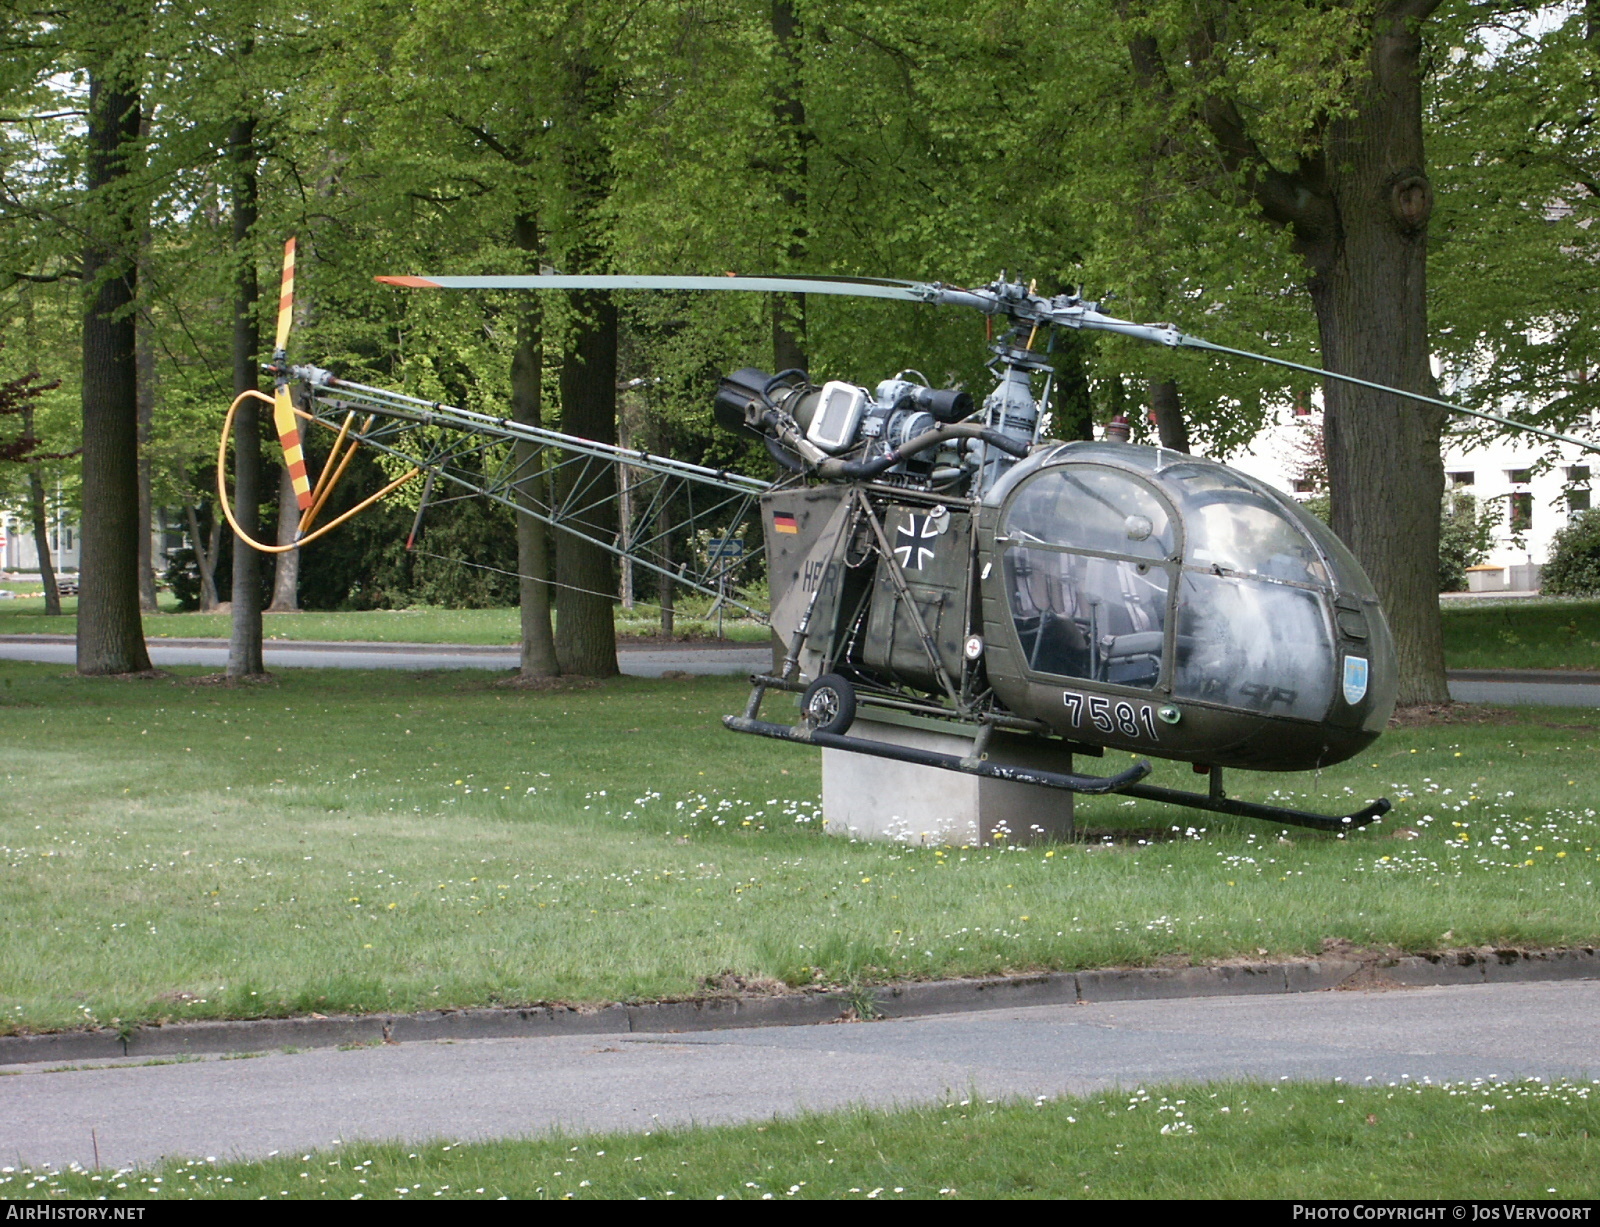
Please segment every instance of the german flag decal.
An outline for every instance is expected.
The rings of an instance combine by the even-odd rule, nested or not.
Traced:
[[[773,522],[774,530],[779,533],[790,534],[798,534],[798,528],[794,515],[787,513],[775,512]]]

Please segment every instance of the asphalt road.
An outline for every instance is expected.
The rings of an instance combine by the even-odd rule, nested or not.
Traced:
[[[311,667],[366,669],[381,668],[421,671],[472,668],[504,671],[518,668],[518,649],[460,645],[294,642],[279,641],[264,644],[264,662],[269,669]],[[623,644],[617,656],[624,675],[659,678],[664,672],[743,675],[771,667],[771,652],[769,646],[704,646],[687,644],[664,647],[631,647]],[[198,665],[221,669],[227,664],[227,641],[194,639],[171,641],[147,640],[153,666]],[[72,665],[76,659],[74,642],[66,636],[14,636],[0,637],[0,658]]]
[[[1600,980],[1369,991],[1348,991],[1040,1007],[918,1017],[895,1021],[706,1032],[417,1043],[157,1065],[90,1063],[66,1071],[19,1065],[1,1070],[0,1152],[9,1161],[91,1164],[96,1141],[102,1166],[152,1162],[164,1156],[250,1157],[358,1140],[482,1139],[567,1130],[642,1130],[660,1124],[746,1121],[857,1103],[884,1106],[956,1098],[1077,1094],[1162,1081],[1239,1079],[1380,1081],[1545,1077],[1600,1078]]]

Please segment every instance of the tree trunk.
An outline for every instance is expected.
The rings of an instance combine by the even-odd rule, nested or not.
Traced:
[[[612,181],[611,153],[601,122],[615,105],[617,86],[585,51],[576,51],[570,58],[562,156],[569,220],[566,260],[574,273],[600,272],[605,244],[603,209]],[[556,621],[554,641],[557,662],[562,673],[605,678],[618,674],[613,606],[618,585],[611,553],[565,531],[556,535]],[[608,292],[573,291],[568,298],[573,320],[560,374],[563,432],[615,444],[619,317],[616,304]],[[616,466],[607,465],[584,489],[581,502],[593,509],[577,520],[586,533],[600,540],[615,539]],[[581,467],[562,468],[555,493],[558,503],[570,496]]]
[[[156,389],[156,364],[153,328],[145,309],[141,308],[135,320],[138,414],[138,490],[140,607],[144,612],[155,612],[158,607],[152,541],[152,461],[149,453]],[[148,208],[145,208],[138,251],[141,263],[147,267],[152,245]],[[140,132],[142,138],[149,138],[150,116],[147,108],[142,108]]]
[[[675,547],[676,533],[676,499],[668,495],[660,499],[652,530],[656,539],[656,562],[666,573],[676,573]],[[657,572],[657,596],[660,620],[660,634],[669,639],[675,634],[675,598],[678,585],[668,574]],[[672,432],[665,418],[659,414],[646,415],[644,430],[647,450],[659,455],[672,455],[674,448]]]
[[[203,538],[196,508],[186,494],[183,505],[200,580],[199,608],[201,612],[211,612],[219,604],[215,581],[215,570],[220,539],[219,525],[213,521],[210,549]],[[190,479],[182,458],[176,460],[176,470],[181,489],[188,491],[191,487]]]
[[[149,452],[151,439],[155,391],[155,356],[152,330],[148,321],[141,314],[136,321],[138,488],[139,554],[138,560],[140,605],[145,612],[156,612],[157,599],[152,540],[152,460]]]
[[[46,500],[46,489],[41,462],[36,459],[29,461],[29,507],[44,594],[46,616],[60,616],[62,611],[50,549]],[[24,312],[24,333],[27,369],[37,369],[37,336],[32,284],[24,282],[21,295]],[[33,404],[25,400],[22,425],[24,437],[35,437]]]
[[[273,593],[267,612],[298,612],[298,580],[300,557],[298,550],[291,550],[274,555],[275,563]],[[276,544],[289,545],[296,539],[300,518],[292,477],[287,467],[280,466]]]
[[[1315,264],[1310,289],[1319,325],[1323,365],[1341,373],[1426,394],[1435,393],[1429,362],[1426,291],[1427,228],[1433,195],[1424,171],[1419,37],[1406,6],[1390,4],[1378,15],[1371,55],[1372,79],[1355,114],[1331,123],[1326,137],[1328,188],[1338,210],[1339,234],[1331,252]],[[1449,702],[1436,581],[1443,475],[1440,442],[1446,412],[1332,380],[1323,389],[1333,528],[1363,563],[1392,622],[1400,664],[1400,704]]]
[[[200,612],[212,612],[219,604],[215,581],[215,570],[217,550],[220,544],[219,525],[213,524],[209,550],[202,536],[196,511],[192,503],[185,501],[184,506],[201,586],[199,605]]]
[[[120,54],[111,57],[116,66],[91,69],[88,133],[87,187],[95,228],[84,247],[83,270],[89,297],[83,331],[83,514],[77,634],[77,670],[87,675],[140,673],[151,670],[140,619],[138,562],[137,371],[133,308],[136,297],[136,230],[130,205],[130,161],[138,147],[140,98],[131,65],[119,64]]]
[[[44,588],[45,613],[49,616],[61,616],[62,610],[50,549],[44,484],[41,463],[34,460],[29,466],[29,499],[34,537],[41,578]],[[31,408],[24,419],[24,431],[32,435]]]
[[[676,583],[667,573],[658,574],[658,595],[660,618],[660,632],[663,637],[670,638],[675,634],[675,603]],[[658,516],[657,530],[660,536],[662,565],[669,572],[673,567],[673,530],[672,509],[670,499],[662,503]]]
[[[1160,444],[1164,448],[1184,453],[1190,453],[1190,441],[1179,389],[1176,381],[1170,379],[1160,380],[1151,379],[1148,383],[1148,393],[1151,410],[1155,418]]]
[[[1068,333],[1058,337],[1053,361],[1056,371],[1052,399],[1052,437],[1069,441],[1094,439],[1094,423],[1093,402],[1085,357],[1086,344],[1079,335]]]
[[[234,165],[234,195],[232,215],[232,254],[236,263],[232,354],[234,395],[258,388],[259,329],[257,317],[258,283],[252,240],[257,211],[257,157],[254,118],[237,119],[230,130],[229,153]],[[233,551],[230,650],[225,674],[231,678],[263,674],[260,554],[241,540],[236,540]],[[234,426],[234,513],[241,530],[253,538],[258,538],[261,470],[259,402],[251,396],[240,403]]]
[[[779,60],[773,97],[773,116],[778,135],[779,153],[775,162],[779,196],[789,221],[789,234],[785,252],[784,271],[798,272],[805,258],[808,233],[805,218],[807,203],[806,186],[809,132],[801,89],[801,31],[792,0],[771,0],[770,24]],[[773,294],[772,299],[772,329],[775,371],[809,368],[805,347],[806,301],[804,294]]]
[[[528,514],[519,514],[516,519],[519,581],[519,612],[521,643],[520,674],[526,677],[552,677],[560,673],[551,618],[549,536],[546,524]],[[542,427],[543,338],[541,301],[532,294],[522,299],[511,376],[511,397],[514,421],[524,425]],[[538,447],[521,441],[515,445],[516,472],[525,478],[517,484],[518,505],[535,510],[542,508],[547,479],[537,475]],[[524,214],[515,221],[514,236],[519,249],[537,255],[541,248],[536,218]]]
[[[557,611],[554,645],[561,673],[606,678],[618,674],[613,606],[616,578],[610,553],[570,533],[559,534],[556,553]],[[615,443],[618,313],[608,292],[574,291],[569,296],[575,321],[561,373],[563,432],[608,443]],[[606,466],[594,481],[586,483],[581,500],[593,509],[578,520],[588,534],[605,540],[615,534],[615,466]],[[557,494],[558,501],[568,497],[580,468],[562,469]]]

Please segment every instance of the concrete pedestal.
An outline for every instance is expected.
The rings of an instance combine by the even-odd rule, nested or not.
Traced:
[[[822,764],[824,822],[828,833],[863,839],[893,841],[923,845],[1015,844],[1069,840],[1073,833],[1073,793],[824,748]],[[847,735],[963,757],[971,753],[972,739],[909,717],[904,722],[876,711],[869,717],[858,717]],[[996,737],[987,761],[1071,772],[1073,756],[1028,739]]]

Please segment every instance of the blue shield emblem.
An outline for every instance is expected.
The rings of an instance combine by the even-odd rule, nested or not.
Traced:
[[[1354,706],[1363,699],[1368,689],[1369,668],[1367,659],[1354,656],[1345,656],[1344,661],[1342,693],[1345,703]]]

